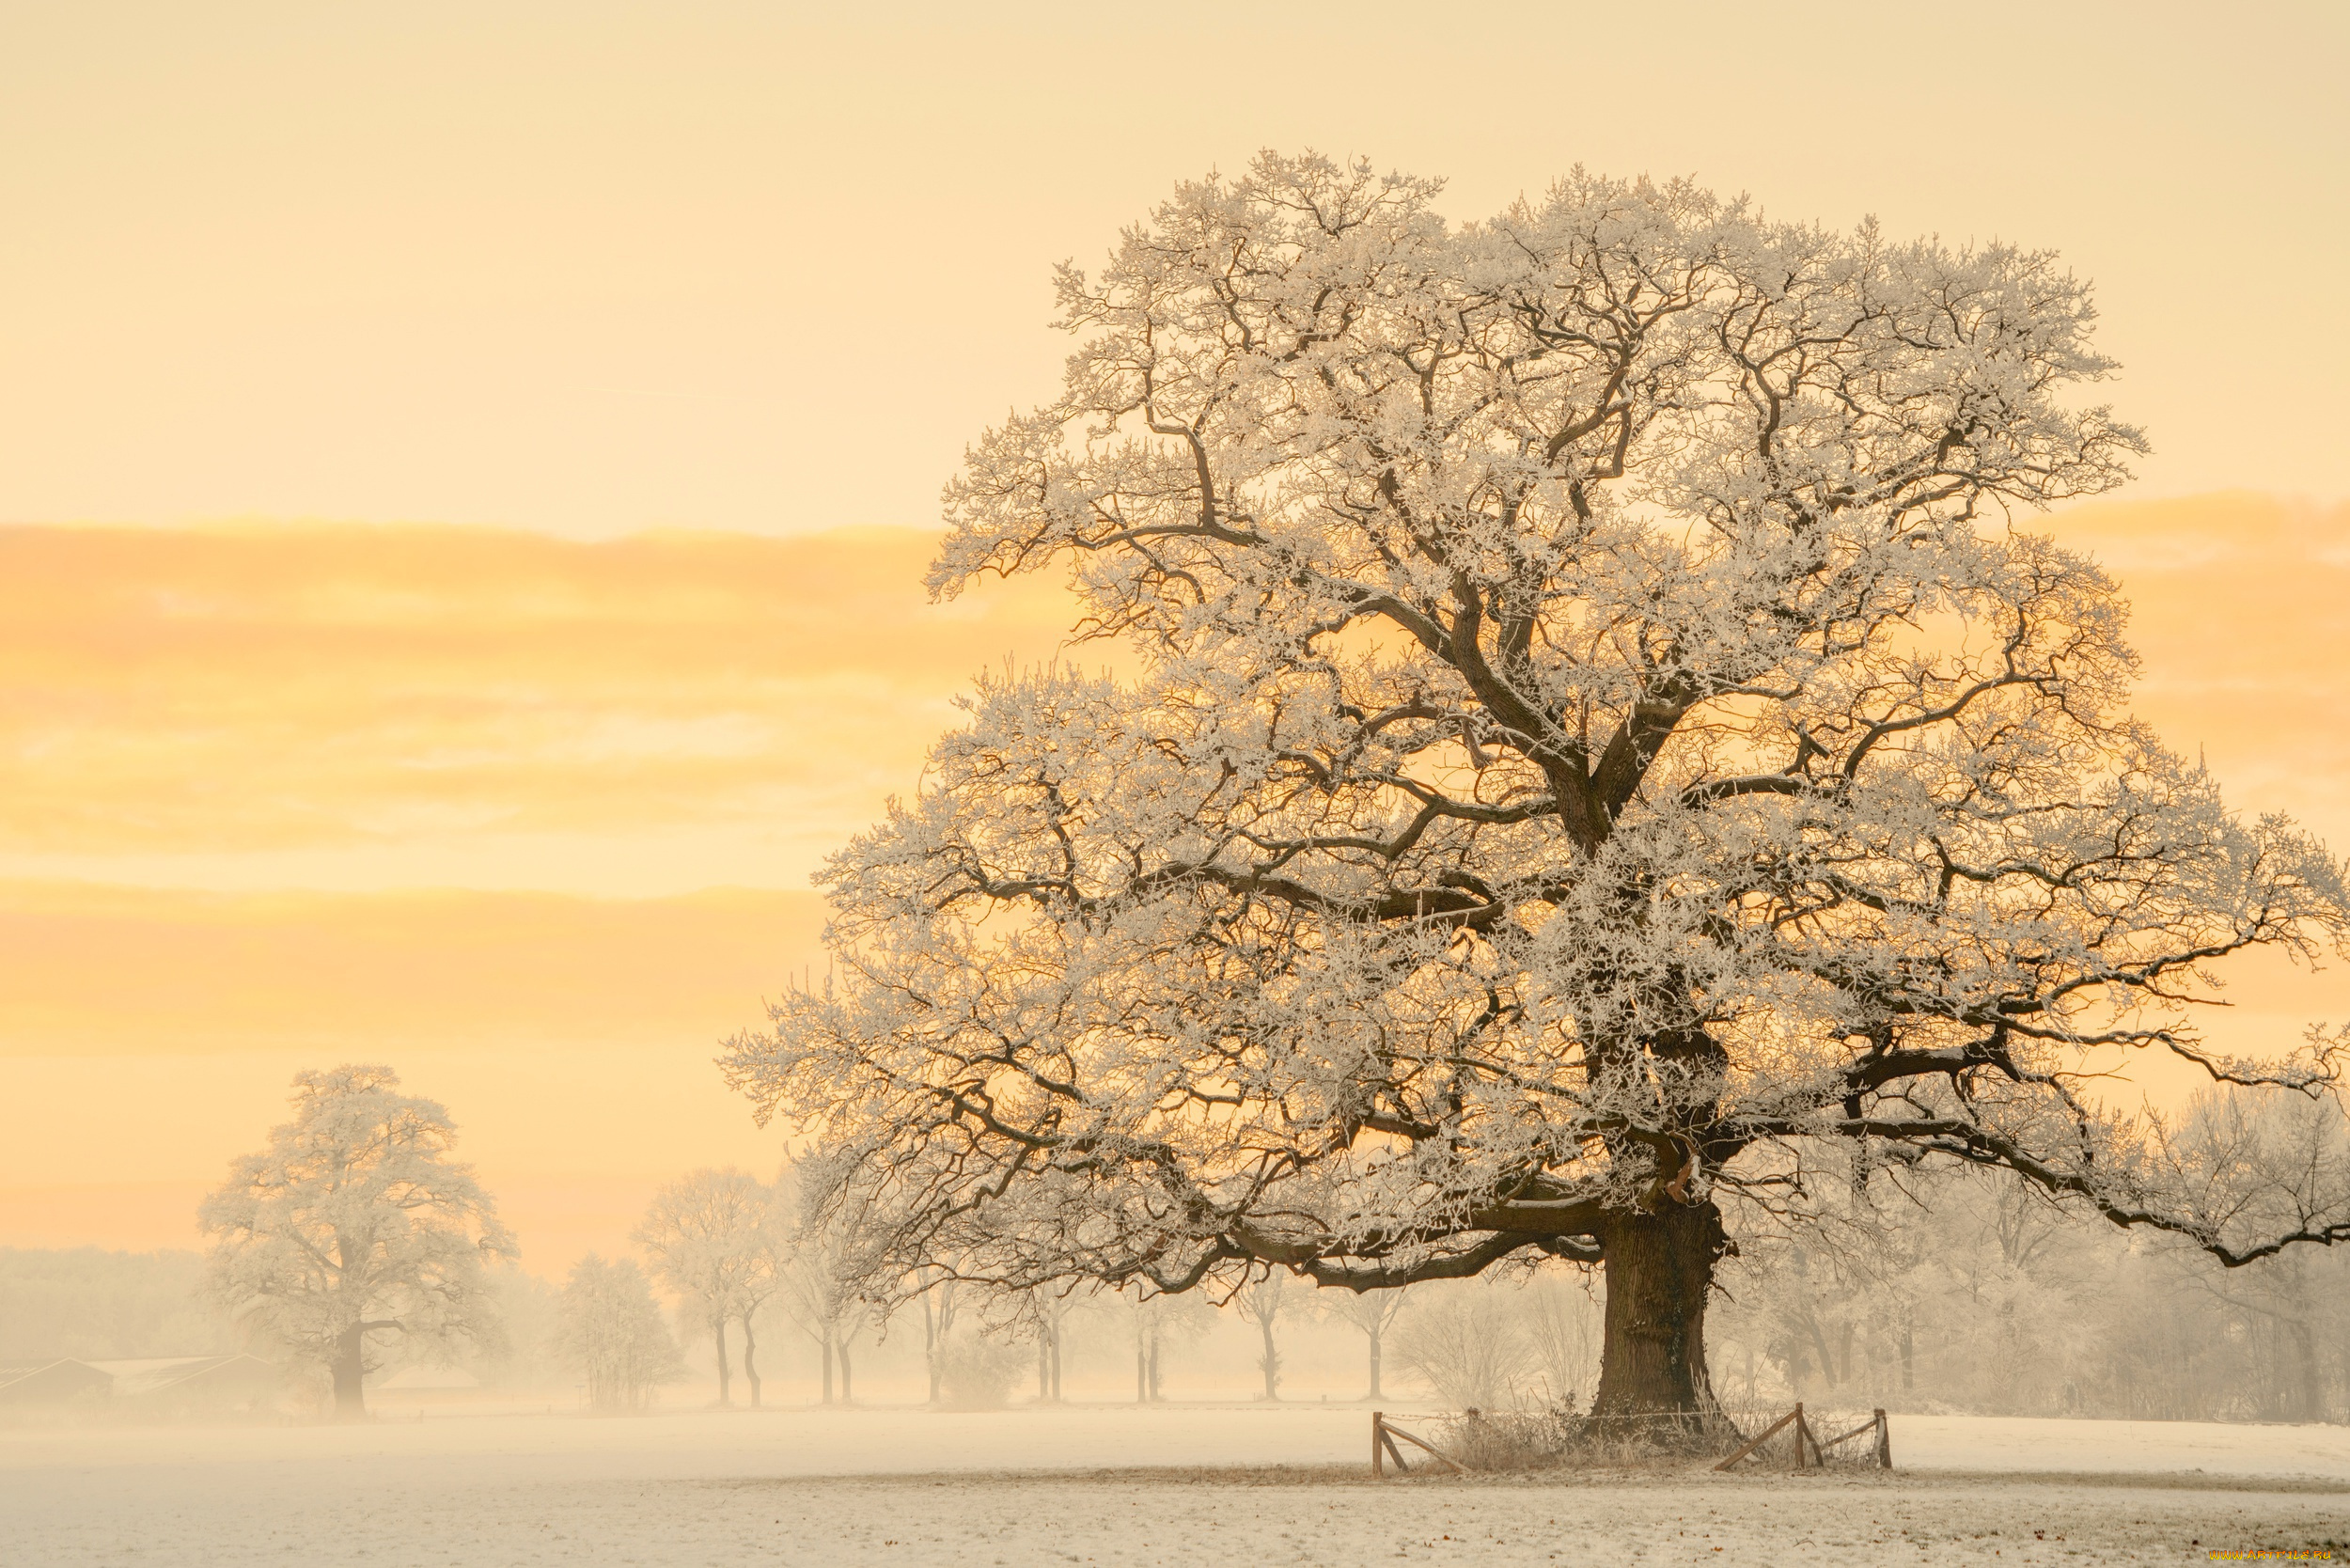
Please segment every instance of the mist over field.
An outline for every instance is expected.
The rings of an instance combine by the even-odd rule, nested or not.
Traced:
[[[367,1422],[320,1426],[331,1390],[300,1374],[149,1390],[158,1371],[198,1374],[258,1344],[201,1294],[196,1253],[0,1250],[0,1377],[69,1357],[110,1371],[118,1387],[40,1401],[0,1382],[0,1493],[36,1561],[101,1561],[131,1547],[158,1562],[246,1560],[331,1539],[376,1562],[702,1561],[749,1555],[813,1562],[1029,1560],[1048,1553],[1173,1564],[1272,1538],[1311,1562],[1398,1550],[1444,1560],[1549,1560],[1559,1512],[1671,1560],[1725,1544],[1760,1560],[1876,1563],[1896,1541],[1957,1553],[1986,1540],[2019,1560],[2172,1561],[2180,1540],[2338,1539],[2350,1495],[2350,1283],[2336,1254],[2232,1273],[1980,1187],[1907,1221],[1893,1249],[1779,1255],[1739,1270],[1711,1321],[1717,1385],[1743,1419],[1801,1401],[1823,1422],[1888,1407],[1899,1486],[1851,1465],[1803,1481],[1778,1463],[1746,1475],[1638,1467],[1464,1491],[1439,1475],[1367,1484],[1370,1410],[1448,1444],[1464,1435],[1461,1407],[1546,1409],[1589,1398],[1601,1335],[1593,1284],[1571,1273],[1411,1287],[1382,1334],[1383,1391],[1370,1400],[1367,1336],[1311,1293],[1292,1289],[1275,1320],[1278,1399],[1263,1399],[1262,1331],[1232,1308],[1192,1307],[1156,1325],[1123,1299],[1091,1299],[1063,1314],[1055,1345],[965,1336],[927,1351],[918,1311],[850,1335],[854,1394],[824,1404],[820,1343],[778,1309],[758,1324],[763,1401],[744,1403],[735,1327],[735,1404],[718,1409],[713,1341],[670,1303],[660,1321],[684,1362],[633,1415],[597,1415],[586,1362],[563,1341],[562,1283],[513,1268],[493,1277],[504,1338],[446,1357],[388,1358],[370,1376]],[[1904,1307],[1952,1276],[1965,1281],[1964,1306],[1919,1317]]]

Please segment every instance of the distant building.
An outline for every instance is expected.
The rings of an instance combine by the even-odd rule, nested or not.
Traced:
[[[100,1406],[111,1397],[114,1380],[109,1373],[88,1363],[71,1359],[58,1359],[51,1361],[0,1365],[0,1407],[51,1407],[78,1405]]]
[[[273,1408],[283,1388],[283,1374],[278,1365],[249,1355],[82,1361],[74,1359],[0,1365],[0,1408],[57,1412],[83,1410],[149,1419],[258,1413]]]
[[[86,1364],[111,1378],[111,1408],[124,1414],[156,1417],[255,1413],[271,1408],[282,1388],[282,1373],[277,1365],[247,1354],[224,1356],[95,1361]]]

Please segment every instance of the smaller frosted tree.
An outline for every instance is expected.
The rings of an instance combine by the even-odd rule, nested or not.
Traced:
[[[731,1404],[731,1371],[727,1346],[726,1325],[739,1318],[745,1326],[745,1370],[754,1406],[760,1403],[760,1387],[749,1327],[752,1311],[773,1288],[772,1193],[754,1177],[731,1168],[696,1170],[659,1190],[634,1238],[651,1259],[656,1276],[680,1297],[686,1314],[709,1327],[715,1342],[719,1405]]]
[[[496,1341],[497,1325],[482,1264],[518,1252],[469,1168],[447,1158],[457,1135],[445,1106],[397,1091],[399,1077],[386,1066],[347,1065],[294,1076],[293,1120],[272,1130],[267,1150],[234,1160],[228,1179],[199,1208],[199,1224],[217,1239],[208,1266],[210,1289],[243,1320],[331,1376],[336,1412],[348,1419],[364,1416],[363,1377],[372,1368],[371,1342],[394,1336],[431,1349]]]
[[[874,1318],[869,1294],[872,1265],[859,1238],[861,1208],[846,1177],[853,1159],[844,1150],[821,1150],[784,1165],[776,1183],[771,1238],[776,1297],[786,1316],[819,1347],[822,1361],[822,1401],[829,1406],[836,1401],[836,1367],[839,1403],[853,1403],[852,1345],[858,1332]],[[838,1203],[828,1206],[823,1199],[840,1193]]]
[[[586,1379],[590,1409],[604,1414],[639,1413],[649,1407],[658,1386],[682,1378],[686,1371],[682,1356],[662,1317],[647,1279],[633,1261],[608,1262],[592,1252],[574,1265],[560,1298],[557,1346],[568,1363]]]

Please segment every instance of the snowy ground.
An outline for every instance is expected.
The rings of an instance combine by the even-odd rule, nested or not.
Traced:
[[[903,1410],[660,1416],[631,1420],[512,1416],[382,1421],[364,1427],[0,1431],[0,1564],[1032,1564],[1361,1563],[1372,1558],[1439,1563],[2182,1563],[2222,1551],[2335,1544],[2350,1540],[2350,1433],[2342,1429],[1896,1417],[1896,1474],[1719,1476],[1702,1470],[1521,1480],[1369,1482],[1366,1414],[1359,1406],[1092,1408],[959,1416]]]

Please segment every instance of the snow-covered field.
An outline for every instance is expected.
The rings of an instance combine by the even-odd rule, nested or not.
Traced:
[[[1436,1562],[2182,1563],[2219,1551],[2336,1544],[2350,1538],[2350,1432],[2336,1428],[1896,1417],[1897,1473],[1718,1476],[1701,1469],[1559,1478],[1370,1482],[1362,1407],[1199,1405],[947,1415],[909,1410],[672,1415],[610,1421],[562,1416],[481,1416],[334,1426],[0,1431],[0,1564],[755,1564],[1361,1563],[1374,1558]]]

